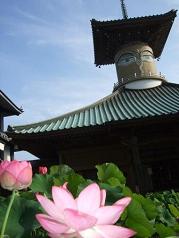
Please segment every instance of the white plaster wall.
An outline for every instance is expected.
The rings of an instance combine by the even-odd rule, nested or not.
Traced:
[[[146,79],[144,80],[140,80],[132,82],[130,82],[125,85],[125,88],[130,89],[146,89],[156,87],[160,85],[161,85],[162,81],[153,79]]]

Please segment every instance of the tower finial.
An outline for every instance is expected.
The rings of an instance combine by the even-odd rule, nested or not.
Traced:
[[[126,6],[124,2],[124,0],[119,0],[121,1],[121,5],[123,17],[125,19],[129,18],[128,17]]]

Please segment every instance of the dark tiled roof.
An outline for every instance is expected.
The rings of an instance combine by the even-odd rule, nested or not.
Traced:
[[[103,125],[107,123],[114,122],[128,121],[133,119],[146,118],[165,115],[174,114],[179,112],[179,85],[175,84],[165,83],[163,85],[153,88],[149,89],[137,90],[133,90],[125,89],[122,91],[116,91],[110,95],[95,103],[86,107],[80,109],[58,117],[32,124],[19,126],[15,126],[10,128],[12,132],[10,133],[22,134],[45,133],[55,131],[59,131],[66,130],[74,128],[95,126],[99,125]]]
[[[11,141],[11,137],[10,139],[4,132],[0,131],[0,142],[1,140],[1,139],[6,142],[7,142]]]
[[[0,89],[0,109],[4,116],[18,115],[22,113],[23,111],[22,109],[17,107],[1,90]]]
[[[176,10],[172,10],[164,14],[143,17],[131,18],[119,20],[107,21],[98,21],[94,19],[91,21],[92,27],[94,46],[95,64],[97,65],[113,64],[115,55],[122,45],[129,43],[133,41],[141,41],[149,44],[153,50],[156,58],[160,57],[166,41],[174,20],[176,16]]]

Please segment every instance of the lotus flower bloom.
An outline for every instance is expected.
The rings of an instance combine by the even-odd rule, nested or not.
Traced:
[[[45,175],[46,174],[48,170],[47,171],[47,167],[43,166],[40,166],[39,169],[39,173]]]
[[[44,229],[49,232],[49,237],[54,238],[121,238],[125,238],[132,237],[135,233],[135,232],[127,228],[122,227],[114,225],[117,221],[127,205],[131,202],[131,198],[127,197],[119,200],[114,204],[110,206],[105,206],[106,190],[100,190],[99,186],[95,182],[85,188],[79,195],[75,200],[65,185],[60,187],[54,186],[52,188],[52,193],[53,201],[49,200],[48,198],[38,194],[36,195],[38,200],[43,208],[47,214],[37,214],[36,217],[39,222]]]
[[[5,160],[0,163],[0,183],[3,188],[11,191],[12,190],[20,190],[26,188],[31,184],[32,180],[32,168],[30,162],[24,161],[15,161],[17,160],[9,161]]]

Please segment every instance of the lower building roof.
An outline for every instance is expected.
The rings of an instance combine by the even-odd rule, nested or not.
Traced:
[[[177,114],[179,111],[179,84],[165,83],[159,86],[154,88],[138,90],[134,90],[124,89],[118,90],[106,97],[90,105],[75,111],[47,120],[42,121],[35,123],[26,125],[14,126],[9,126],[9,132],[17,134],[37,134],[66,130],[74,128],[91,127],[103,125],[107,123],[116,122],[126,122],[130,120],[137,119],[162,116],[165,115]]]
[[[2,116],[7,116],[18,115],[22,113],[23,111],[23,110],[15,105],[7,96],[8,95],[4,95],[6,94],[0,90],[0,112],[4,115]]]
[[[11,137],[10,139],[4,132],[0,131],[0,142],[2,139],[3,142],[7,142],[11,141]]]

